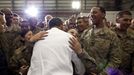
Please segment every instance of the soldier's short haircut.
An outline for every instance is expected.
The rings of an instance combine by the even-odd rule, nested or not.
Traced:
[[[4,13],[2,12],[0,12],[0,15],[4,15]]]
[[[3,12],[6,16],[7,14],[10,15],[8,14],[12,15],[12,11],[8,8],[4,8],[0,10],[2,11],[0,12]]]
[[[85,22],[88,22],[89,21],[89,17],[83,16],[82,17],[78,17],[77,20],[81,19]]]
[[[105,14],[106,14],[106,11],[104,7],[99,6],[101,12]]]
[[[22,29],[20,32],[20,36],[24,38],[25,38],[25,35],[31,30],[27,29]]]
[[[128,15],[132,16],[132,13],[129,11],[119,11],[121,12],[117,13],[116,18],[120,18],[124,16],[122,15]]]
[[[50,20],[49,23],[49,28],[55,27],[58,26],[59,26],[64,23],[63,22],[60,18],[54,18]]]
[[[104,7],[100,6],[95,6],[99,8],[102,13],[106,14],[106,11]]]
[[[19,15],[15,13],[13,13],[14,18],[15,17],[19,17]]]

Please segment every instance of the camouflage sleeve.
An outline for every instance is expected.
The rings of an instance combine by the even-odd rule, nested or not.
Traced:
[[[134,53],[133,51],[132,58],[132,72],[134,75]]]
[[[130,26],[127,30],[127,35],[132,38],[134,38],[134,26],[132,27]]]
[[[110,75],[108,73],[110,72],[108,71],[112,71],[110,70],[115,71],[117,69],[118,69],[119,66],[121,62],[122,57],[121,59],[122,55],[122,51],[120,47],[120,41],[116,35],[114,36],[113,37],[111,41],[110,49],[108,55],[108,60],[109,60],[107,65],[106,66],[104,70],[103,68],[102,75],[107,75],[107,74]]]
[[[95,60],[96,59],[94,59],[88,55],[88,54],[85,50],[80,54],[77,56],[80,58],[86,69],[86,73],[91,74],[92,73],[96,73],[97,75],[97,66]]]
[[[18,65],[18,59],[17,61],[16,56],[12,56],[10,59],[9,64],[9,69],[11,73],[16,74],[19,72],[19,65],[18,67],[19,63]]]
[[[14,54],[13,55],[10,59],[9,64],[9,70],[14,74],[18,74],[19,72],[20,67],[26,64],[27,63],[22,54],[22,50],[20,50],[25,48],[25,46],[23,46],[15,50]]]

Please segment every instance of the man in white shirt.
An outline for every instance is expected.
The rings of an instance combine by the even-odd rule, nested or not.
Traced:
[[[31,65],[28,72],[28,75],[73,75],[73,71],[72,62],[74,63],[75,67],[75,69],[78,75],[83,75],[85,71],[85,69],[79,58],[78,58],[76,54],[69,46],[70,46],[69,42],[69,38],[72,37],[70,34],[63,31],[62,32],[63,26],[63,21],[62,23],[61,19],[58,18],[54,18],[50,20],[49,25],[50,30],[46,31],[48,32],[48,36],[43,38],[45,39],[43,40],[41,40],[35,43],[33,51],[33,54],[31,60]]]

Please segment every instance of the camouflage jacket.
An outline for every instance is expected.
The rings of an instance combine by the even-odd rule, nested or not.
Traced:
[[[7,59],[8,61],[7,57],[8,59],[7,55],[8,47],[7,41],[4,35],[4,33],[0,33],[0,75],[9,75],[7,74],[8,72],[8,66]]]
[[[17,44],[19,43],[14,43],[14,41],[19,35],[19,33],[17,32],[6,32],[4,33],[6,38],[7,38],[7,44],[9,45],[8,58],[9,56],[9,60],[12,55],[15,49],[14,50],[13,44]]]
[[[121,48],[122,52],[123,50],[122,56],[123,60],[122,58],[122,62],[120,66],[120,71],[121,69],[123,73],[126,72],[124,73],[129,72],[126,74],[131,73],[132,69],[133,67],[134,69],[134,60],[133,62],[134,58],[133,54],[134,52],[134,36],[133,38],[134,35],[131,34],[134,33],[129,30],[129,34],[128,32],[124,32],[120,31],[117,29],[115,29],[115,33],[116,32],[119,39],[120,39],[121,45],[120,44]]]
[[[80,40],[82,44],[82,47],[87,51],[89,55],[93,57],[96,60],[98,71],[99,72],[101,73],[99,74],[106,75],[107,70],[109,70],[111,68],[118,68],[120,63],[121,63],[121,53],[122,53],[120,49],[119,42],[119,40],[116,34],[108,28],[106,27],[102,27],[104,28],[99,29],[99,31],[95,33],[95,29],[94,28],[88,29],[85,30],[81,36]]]
[[[0,33],[0,50],[1,48],[4,52],[6,56],[7,60],[8,63],[9,58],[8,54],[9,54],[10,47],[8,43],[8,40],[5,34],[6,33]]]
[[[134,38],[134,25],[132,28],[132,26],[128,28],[127,31],[127,35],[132,38]]]
[[[31,55],[32,57],[32,52],[33,44],[31,43],[26,43],[20,46],[21,47],[16,47],[16,48],[11,58],[10,59],[9,63],[9,67],[12,73],[18,75],[20,68],[20,67],[25,66],[29,66],[30,65]]]
[[[92,75],[92,73],[98,74],[97,69],[97,65],[95,59],[88,55],[88,54],[85,50],[80,54],[78,54],[79,59],[80,58],[84,65],[86,69],[86,75],[90,75],[91,74]]]

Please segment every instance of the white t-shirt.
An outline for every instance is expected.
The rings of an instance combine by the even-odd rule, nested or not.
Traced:
[[[71,35],[57,28],[50,28],[52,29],[48,30],[48,36],[43,38],[45,39],[43,40],[41,40],[35,43],[33,51],[33,54],[31,60],[31,65],[28,72],[28,75],[73,75],[73,70],[71,60],[74,62],[78,71],[79,75],[83,75],[85,70],[84,66],[83,65],[80,60],[75,53],[69,46],[70,45],[68,41],[69,41],[69,37],[73,37]]]

